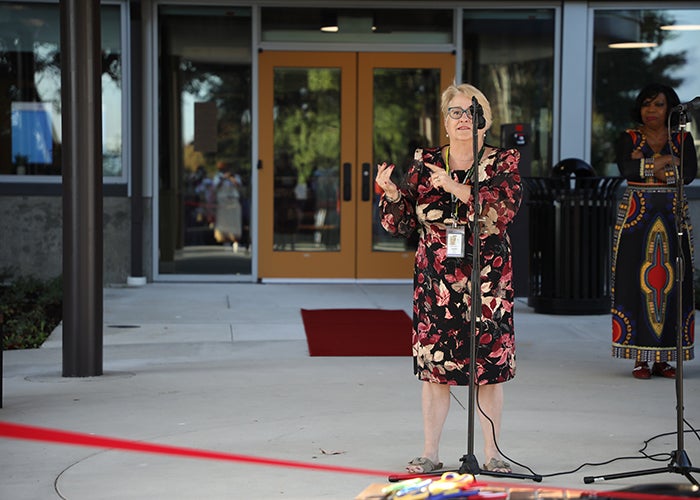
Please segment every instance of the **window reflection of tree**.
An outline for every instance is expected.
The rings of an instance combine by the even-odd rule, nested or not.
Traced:
[[[8,97],[10,102],[37,102],[49,105],[53,116],[52,125],[60,124],[61,108],[61,92],[59,9],[58,5],[31,5],[19,9],[9,4],[0,6],[5,22],[0,24],[0,94]],[[101,65],[103,78],[114,84],[117,89],[121,88],[122,81],[119,22],[105,22],[119,19],[120,6],[102,6],[103,38],[117,40],[117,47],[111,47],[103,44]],[[61,175],[61,140],[55,126],[53,133],[53,153],[52,164],[29,164],[25,173],[39,175]],[[11,156],[11,133],[0,133],[0,174],[13,174],[15,160]],[[119,175],[122,169],[120,158],[105,157],[105,175]],[[110,143],[108,153],[116,149],[121,153],[121,141],[117,144]],[[9,123],[2,123],[3,132],[10,129]],[[114,133],[121,138],[121,129]],[[110,28],[117,30],[113,33]]]
[[[522,123],[529,124],[533,132],[530,142],[532,146],[532,164],[528,166],[521,164],[522,169],[534,175],[547,175],[551,164],[552,140],[551,114],[553,105],[554,73],[554,18],[553,11],[546,9],[495,11],[489,10],[465,11],[463,44],[464,50],[463,80],[479,87],[489,99],[493,123],[486,140],[490,144],[499,145],[501,128],[503,124]]]
[[[445,137],[440,137],[441,122],[440,99],[440,71],[433,69],[374,69],[374,108],[373,121],[374,169],[372,179],[376,174],[376,164],[385,161],[396,164],[392,177],[397,186],[404,182],[406,170],[417,147],[427,147],[441,144]],[[374,190],[375,196],[373,207],[373,247],[377,250],[386,250],[401,251],[408,249],[415,249],[417,244],[417,234],[408,239],[395,239],[380,227],[376,201],[379,194]]]
[[[340,73],[338,69],[322,68],[284,68],[275,71],[275,112],[274,139],[275,165],[289,163],[291,172],[285,176],[290,177],[298,219],[296,227],[295,244],[303,240],[306,245],[321,249],[335,246],[338,242],[340,217],[339,209],[340,131]],[[291,226],[289,200],[279,199],[286,209],[275,213]]]
[[[619,133],[632,125],[630,113],[639,89],[648,83],[654,82],[663,83],[675,88],[683,83],[682,79],[674,76],[674,72],[687,64],[687,54],[685,50],[674,53],[659,51],[663,44],[674,39],[677,35],[672,32],[658,29],[661,25],[674,24],[673,17],[662,11],[604,11],[596,15],[596,27],[594,47],[594,107],[593,111],[591,163],[598,173],[606,172],[610,175],[618,175],[617,169],[607,167],[615,162],[614,146]],[[627,49],[609,49],[607,33],[597,27],[606,16],[612,16],[633,23],[637,26],[638,41],[655,43],[659,46],[655,48]]]

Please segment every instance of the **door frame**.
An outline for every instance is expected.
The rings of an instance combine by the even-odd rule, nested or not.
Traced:
[[[373,113],[374,91],[372,72],[374,68],[440,69],[440,93],[455,80],[455,56],[450,53],[425,53],[364,52],[359,54],[358,69],[358,94],[370,105],[358,106],[357,165],[370,164],[370,192],[373,192],[375,165],[373,154]],[[412,279],[413,273],[415,250],[407,250],[400,252],[378,252],[373,250],[372,223],[362,226],[358,225],[356,238],[357,244],[356,258],[357,264],[356,275],[358,279]],[[358,200],[357,217],[359,221],[372,221],[373,197],[368,201]],[[440,136],[444,137],[444,125],[440,116],[435,116],[440,123]],[[363,172],[359,171],[357,182],[361,186]],[[396,159],[385,159],[388,163]]]
[[[374,68],[439,68],[441,90],[454,82],[456,59],[453,53],[399,52],[374,52],[262,51],[258,59],[258,118],[258,188],[257,272],[259,280],[320,279],[346,280],[410,280],[413,273],[414,251],[392,252],[377,252],[372,250],[372,212],[374,197],[362,200],[362,188],[373,193],[375,168],[373,156],[373,85],[372,72]],[[341,98],[340,180],[339,193],[351,192],[350,199],[340,195],[340,212],[342,219],[340,234],[340,250],[331,252],[274,251],[274,209],[270,200],[274,199],[274,137],[272,125],[275,67],[341,67]],[[353,174],[345,179],[341,172],[349,164]],[[361,228],[359,221],[368,221]],[[444,132],[440,116],[440,130]]]
[[[340,228],[340,249],[336,251],[274,251],[274,212],[273,208],[274,192],[274,140],[273,125],[274,67],[328,68],[341,67],[341,127],[339,168],[348,163],[354,167],[356,135],[354,106],[357,100],[356,79],[357,56],[355,52],[305,52],[265,51],[259,54],[259,90],[258,101],[259,105],[258,146],[259,155],[258,174],[258,274],[260,279],[275,278],[340,278],[351,279],[355,277],[353,232],[355,223],[354,210],[350,210],[355,203],[352,197],[347,201],[340,197],[340,213],[342,217]],[[350,192],[356,193],[355,181],[351,181]],[[340,174],[339,194],[345,188]]]

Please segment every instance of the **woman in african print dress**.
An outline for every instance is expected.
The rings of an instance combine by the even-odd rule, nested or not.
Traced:
[[[680,103],[676,92],[668,86],[652,83],[640,91],[633,110],[633,118],[640,126],[622,133],[617,145],[617,161],[621,173],[627,180],[627,187],[619,206],[613,241],[612,285],[612,353],[614,357],[634,360],[633,377],[647,380],[653,375],[669,378],[675,378],[675,369],[668,362],[677,360],[678,311],[677,307],[676,258],[678,251],[676,224],[677,182],[691,183],[697,172],[697,158],[692,136],[687,132],[671,132],[669,142],[668,119],[670,114],[672,127],[678,125],[678,114],[670,111]],[[686,199],[682,205],[682,246],[683,265],[681,318],[683,360],[691,360],[694,355],[694,304],[692,235]],[[681,152],[683,156],[682,180],[678,178]]]
[[[517,150],[496,148],[485,144],[485,133],[491,125],[491,110],[488,102],[481,92],[471,85],[451,85],[442,95],[442,112],[450,144],[439,147],[416,151],[416,157],[407,172],[405,182],[400,188],[389,178],[395,166],[384,163],[378,166],[376,183],[384,191],[379,203],[383,228],[392,234],[408,237],[417,230],[419,237],[414,270],[413,339],[414,372],[422,382],[422,406],[424,429],[424,446],[422,455],[410,461],[407,470],[412,473],[427,472],[442,467],[439,457],[439,441],[450,404],[450,386],[469,384],[470,325],[472,250],[471,222],[475,215],[470,171],[474,155],[471,107],[474,95],[483,109],[483,121],[478,128],[479,199],[482,219],[480,241],[482,306],[476,354],[476,381],[481,425],[484,438],[484,469],[499,472],[511,472],[510,466],[500,458],[494,437],[498,438],[503,402],[502,383],[515,377],[515,351],[513,321],[513,291],[510,241],[506,230],[519,208],[522,192],[518,164],[520,156]],[[447,233],[454,234],[453,227],[459,240],[461,232],[465,250],[462,256],[448,256]]]

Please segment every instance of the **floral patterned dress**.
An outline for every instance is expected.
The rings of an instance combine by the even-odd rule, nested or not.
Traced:
[[[389,202],[383,195],[379,201],[382,226],[391,234],[406,237],[418,230],[419,239],[415,257],[413,311],[413,346],[414,372],[420,380],[451,385],[469,385],[470,326],[472,254],[473,241],[470,224],[474,216],[473,198],[468,204],[457,202],[457,223],[466,229],[466,250],[464,258],[446,257],[446,227],[452,226],[453,210],[451,195],[440,188],[433,188],[430,182],[430,170],[415,160],[409,168],[399,201]],[[511,246],[507,230],[520,205],[522,189],[518,166],[520,155],[516,149],[494,149],[479,162],[479,199],[483,221],[480,240],[482,308],[477,336],[479,341],[476,351],[477,385],[492,384],[507,381],[515,376],[515,350],[513,320],[513,298]],[[423,162],[446,167],[441,148],[431,148],[423,151]],[[457,171],[452,174],[459,182],[464,182],[468,172]]]

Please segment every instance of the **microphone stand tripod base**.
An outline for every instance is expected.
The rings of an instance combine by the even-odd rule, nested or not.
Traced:
[[[687,454],[685,450],[675,450],[673,453],[673,457],[670,466],[676,468],[691,469],[691,464]]]
[[[480,467],[476,458],[474,454],[466,454],[459,460],[463,463],[459,469],[459,474],[469,474],[476,475],[480,473]]]
[[[695,487],[700,487],[700,483],[691,475],[691,472],[700,473],[700,469],[692,467],[686,452],[683,450],[675,450],[672,454],[672,460],[664,467],[628,472],[613,474],[608,474],[600,476],[587,476],[583,478],[585,484],[590,484],[599,481],[616,479],[620,479],[666,473],[676,473],[685,476]]]
[[[529,475],[510,472],[502,472],[485,470],[480,467],[474,454],[465,454],[460,460],[462,464],[458,471],[461,474],[470,474],[475,476],[481,474],[496,477],[516,479],[524,479],[531,480],[535,482],[541,482],[543,478],[539,475]]]

